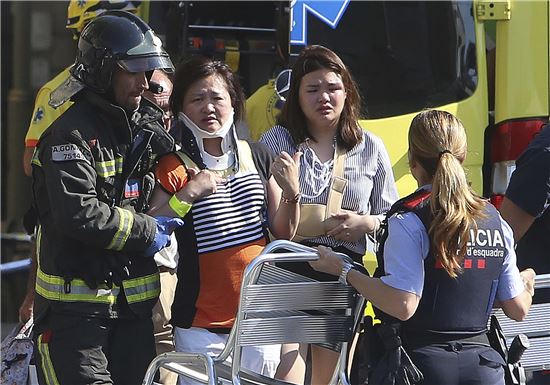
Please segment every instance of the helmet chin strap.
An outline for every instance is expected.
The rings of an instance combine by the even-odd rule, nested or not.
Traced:
[[[215,170],[225,170],[232,166],[236,163],[236,135],[233,122],[234,111],[232,111],[228,120],[217,131],[213,132],[206,131],[197,126],[193,121],[182,112],[178,112],[178,118],[182,120],[186,127],[192,132],[195,137],[204,162],[208,169]],[[219,156],[215,156],[208,153],[204,148],[204,139],[221,138],[221,148],[223,155]]]

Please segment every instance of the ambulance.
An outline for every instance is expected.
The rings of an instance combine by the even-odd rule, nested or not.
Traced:
[[[465,164],[470,183],[477,192],[491,199],[498,207],[506,188],[516,158],[549,118],[549,36],[550,0],[400,1],[294,0],[288,1],[216,1],[149,2],[144,12],[153,28],[165,37],[165,45],[175,61],[193,53],[207,54],[228,62],[239,74],[248,96],[272,77],[276,61],[276,31],[283,16],[288,23],[290,63],[307,44],[321,44],[335,51],[351,70],[359,85],[363,100],[363,118],[361,125],[382,138],[389,152],[399,193],[403,196],[413,191],[416,185],[408,169],[407,152],[407,132],[411,119],[424,108],[436,108],[449,111],[460,118],[467,130],[469,151]]]

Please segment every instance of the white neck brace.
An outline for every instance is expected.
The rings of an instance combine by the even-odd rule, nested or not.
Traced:
[[[182,120],[186,127],[192,132],[195,137],[204,162],[208,169],[215,170],[225,170],[232,166],[236,161],[236,139],[233,127],[233,117],[234,113],[232,112],[230,117],[218,131],[214,132],[209,132],[204,130],[199,127],[182,112],[178,112],[178,118]],[[212,155],[206,152],[204,148],[204,139],[210,139],[212,138],[222,138],[221,147],[223,155],[219,156]]]

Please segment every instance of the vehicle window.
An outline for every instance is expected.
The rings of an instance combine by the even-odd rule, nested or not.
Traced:
[[[472,2],[433,2],[392,1],[384,2],[362,1],[351,1],[335,30],[309,13],[307,17],[307,44],[321,44],[337,52],[351,70],[360,87],[363,98],[363,115],[370,119],[399,115],[464,99],[473,93],[477,84],[474,19],[472,13]],[[304,46],[291,46],[291,52],[296,55]]]
[[[270,1],[150,1],[150,24],[153,29],[165,37],[165,46],[175,63],[192,55],[199,54],[225,61],[237,72],[241,79],[241,83],[248,96],[274,75],[279,59],[276,49],[276,26],[279,15],[284,11],[283,7],[285,3]]]

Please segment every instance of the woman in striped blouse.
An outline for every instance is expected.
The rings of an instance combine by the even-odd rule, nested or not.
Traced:
[[[301,199],[301,217],[296,240],[311,246],[323,245],[351,256],[357,262],[362,263],[362,257],[366,251],[366,234],[373,233],[378,229],[381,217],[398,198],[389,158],[381,139],[362,129],[358,124],[360,105],[360,97],[356,85],[344,63],[333,51],[321,46],[309,46],[302,51],[293,67],[289,93],[277,125],[263,135],[261,141],[277,153],[287,153],[291,155],[301,151],[299,175]],[[277,377],[296,383],[304,383],[306,346],[285,345]],[[339,353],[313,345],[311,349],[312,357],[312,384],[327,384],[332,376]],[[305,262],[299,273],[321,280],[333,280],[334,277],[316,272]]]
[[[178,279],[172,310],[176,351],[199,352],[216,355],[223,349],[236,315],[243,272],[248,263],[261,252],[268,240],[268,229],[275,238],[292,239],[299,217],[299,206],[285,197],[294,197],[299,193],[297,164],[300,154],[275,156],[265,145],[237,140],[234,121],[241,119],[244,97],[237,79],[226,64],[197,56],[184,63],[176,70],[173,90],[170,100],[171,109],[177,117],[176,127],[180,133],[175,139],[181,144],[181,150],[161,158],[156,169],[157,187],[151,205],[168,201],[173,215],[184,217],[185,225],[175,232],[179,250]],[[243,352],[243,366],[253,371],[273,377],[280,357],[280,346],[246,347]],[[180,383],[191,384],[184,380],[180,377]]]

